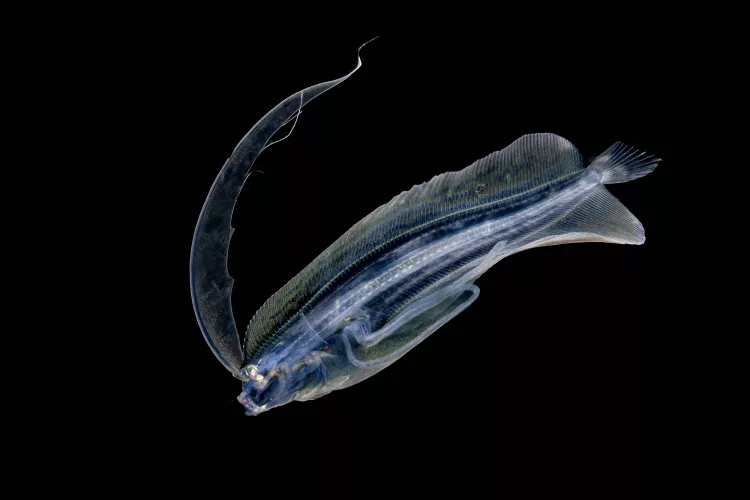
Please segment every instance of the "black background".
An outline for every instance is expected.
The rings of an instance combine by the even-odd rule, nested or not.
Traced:
[[[157,249],[169,256],[156,294],[159,305],[146,313],[168,325],[151,335],[142,362],[129,375],[131,424],[175,454],[213,442],[227,453],[239,453],[250,469],[327,463],[321,474],[341,473],[341,479],[361,484],[365,477],[421,477],[426,482],[445,471],[466,486],[549,493],[566,490],[599,497],[632,497],[638,492],[647,458],[642,451],[651,398],[644,368],[651,363],[667,320],[658,299],[668,293],[667,263],[672,235],[673,125],[680,112],[672,94],[672,75],[681,71],[679,48],[652,32],[647,42],[640,38],[540,35],[540,32],[498,38],[494,33],[302,35],[290,31],[266,44],[263,36],[197,30],[154,47],[145,76],[154,118],[150,126],[163,131],[152,139],[166,159],[143,170],[171,185],[161,200],[157,223],[165,227]],[[664,162],[648,177],[607,188],[644,223],[647,239],[643,247],[591,243],[536,249],[504,259],[477,281],[480,299],[385,371],[351,388],[308,403],[293,402],[256,417],[246,417],[236,399],[241,384],[220,366],[198,331],[190,301],[188,262],[194,225],[214,178],[238,141],[269,109],[299,89],[339,77],[354,68],[357,46],[375,35],[382,36],[362,50],[363,66],[348,80],[306,105],[291,137],[263,152],[236,206],[229,274],[235,279],[233,309],[241,333],[260,304],[353,224],[398,193],[448,170],[459,170],[526,133],[553,132],[570,140],[589,161],[618,140],[662,157]]]

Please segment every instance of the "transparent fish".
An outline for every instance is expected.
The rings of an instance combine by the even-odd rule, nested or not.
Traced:
[[[190,264],[191,291],[198,324],[215,355],[233,375],[243,381],[239,400],[250,416],[290,402],[314,399],[362,381],[390,365],[478,299],[479,289],[472,282],[503,258],[530,248],[579,242],[602,242],[639,245],[645,242],[645,232],[639,221],[605,188],[605,184],[628,182],[654,170],[660,160],[618,142],[586,166],[581,155],[568,140],[550,133],[530,134],[456,172],[447,172],[402,193],[358,222],[263,304],[254,315],[241,341],[231,311],[232,280],[227,274],[227,256],[232,229],[230,222],[235,203],[257,157],[280,128],[296,118],[304,104],[345,80],[362,65],[358,55],[357,68],[341,78],[313,86],[290,96],[265,115],[242,139],[218,175],[205,202],[195,231]]]

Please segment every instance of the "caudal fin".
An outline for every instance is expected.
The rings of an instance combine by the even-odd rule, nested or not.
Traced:
[[[588,168],[598,172],[601,176],[601,180],[602,184],[624,183],[644,176],[653,171],[661,160],[661,159],[651,154],[646,153],[626,145],[621,142],[617,142],[594,160]]]

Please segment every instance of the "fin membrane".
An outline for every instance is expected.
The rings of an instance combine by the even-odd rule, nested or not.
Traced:
[[[392,363],[402,356],[439,328],[468,307],[479,296],[479,288],[472,284],[468,284],[444,289],[426,296],[408,308],[374,335],[380,339],[377,343],[370,345],[353,343],[348,336],[344,336],[350,362],[357,367],[377,367]]]
[[[573,207],[569,211],[537,233],[534,242],[522,249],[568,243],[583,242],[599,242],[641,245],[645,240],[645,231],[639,220],[615,197],[603,186],[597,188],[589,195]]]
[[[589,168],[598,172],[601,174],[601,180],[603,184],[622,183],[630,181],[644,176],[653,171],[661,160],[655,156],[638,150],[628,146],[621,142],[617,142],[593,161]]]

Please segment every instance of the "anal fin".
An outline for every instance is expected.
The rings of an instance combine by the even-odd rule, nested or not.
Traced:
[[[615,197],[604,188],[604,186],[600,186],[556,220],[534,235],[534,239],[522,249],[537,247],[580,242],[600,242],[620,244],[642,245],[645,241],[645,231],[639,220]]]

